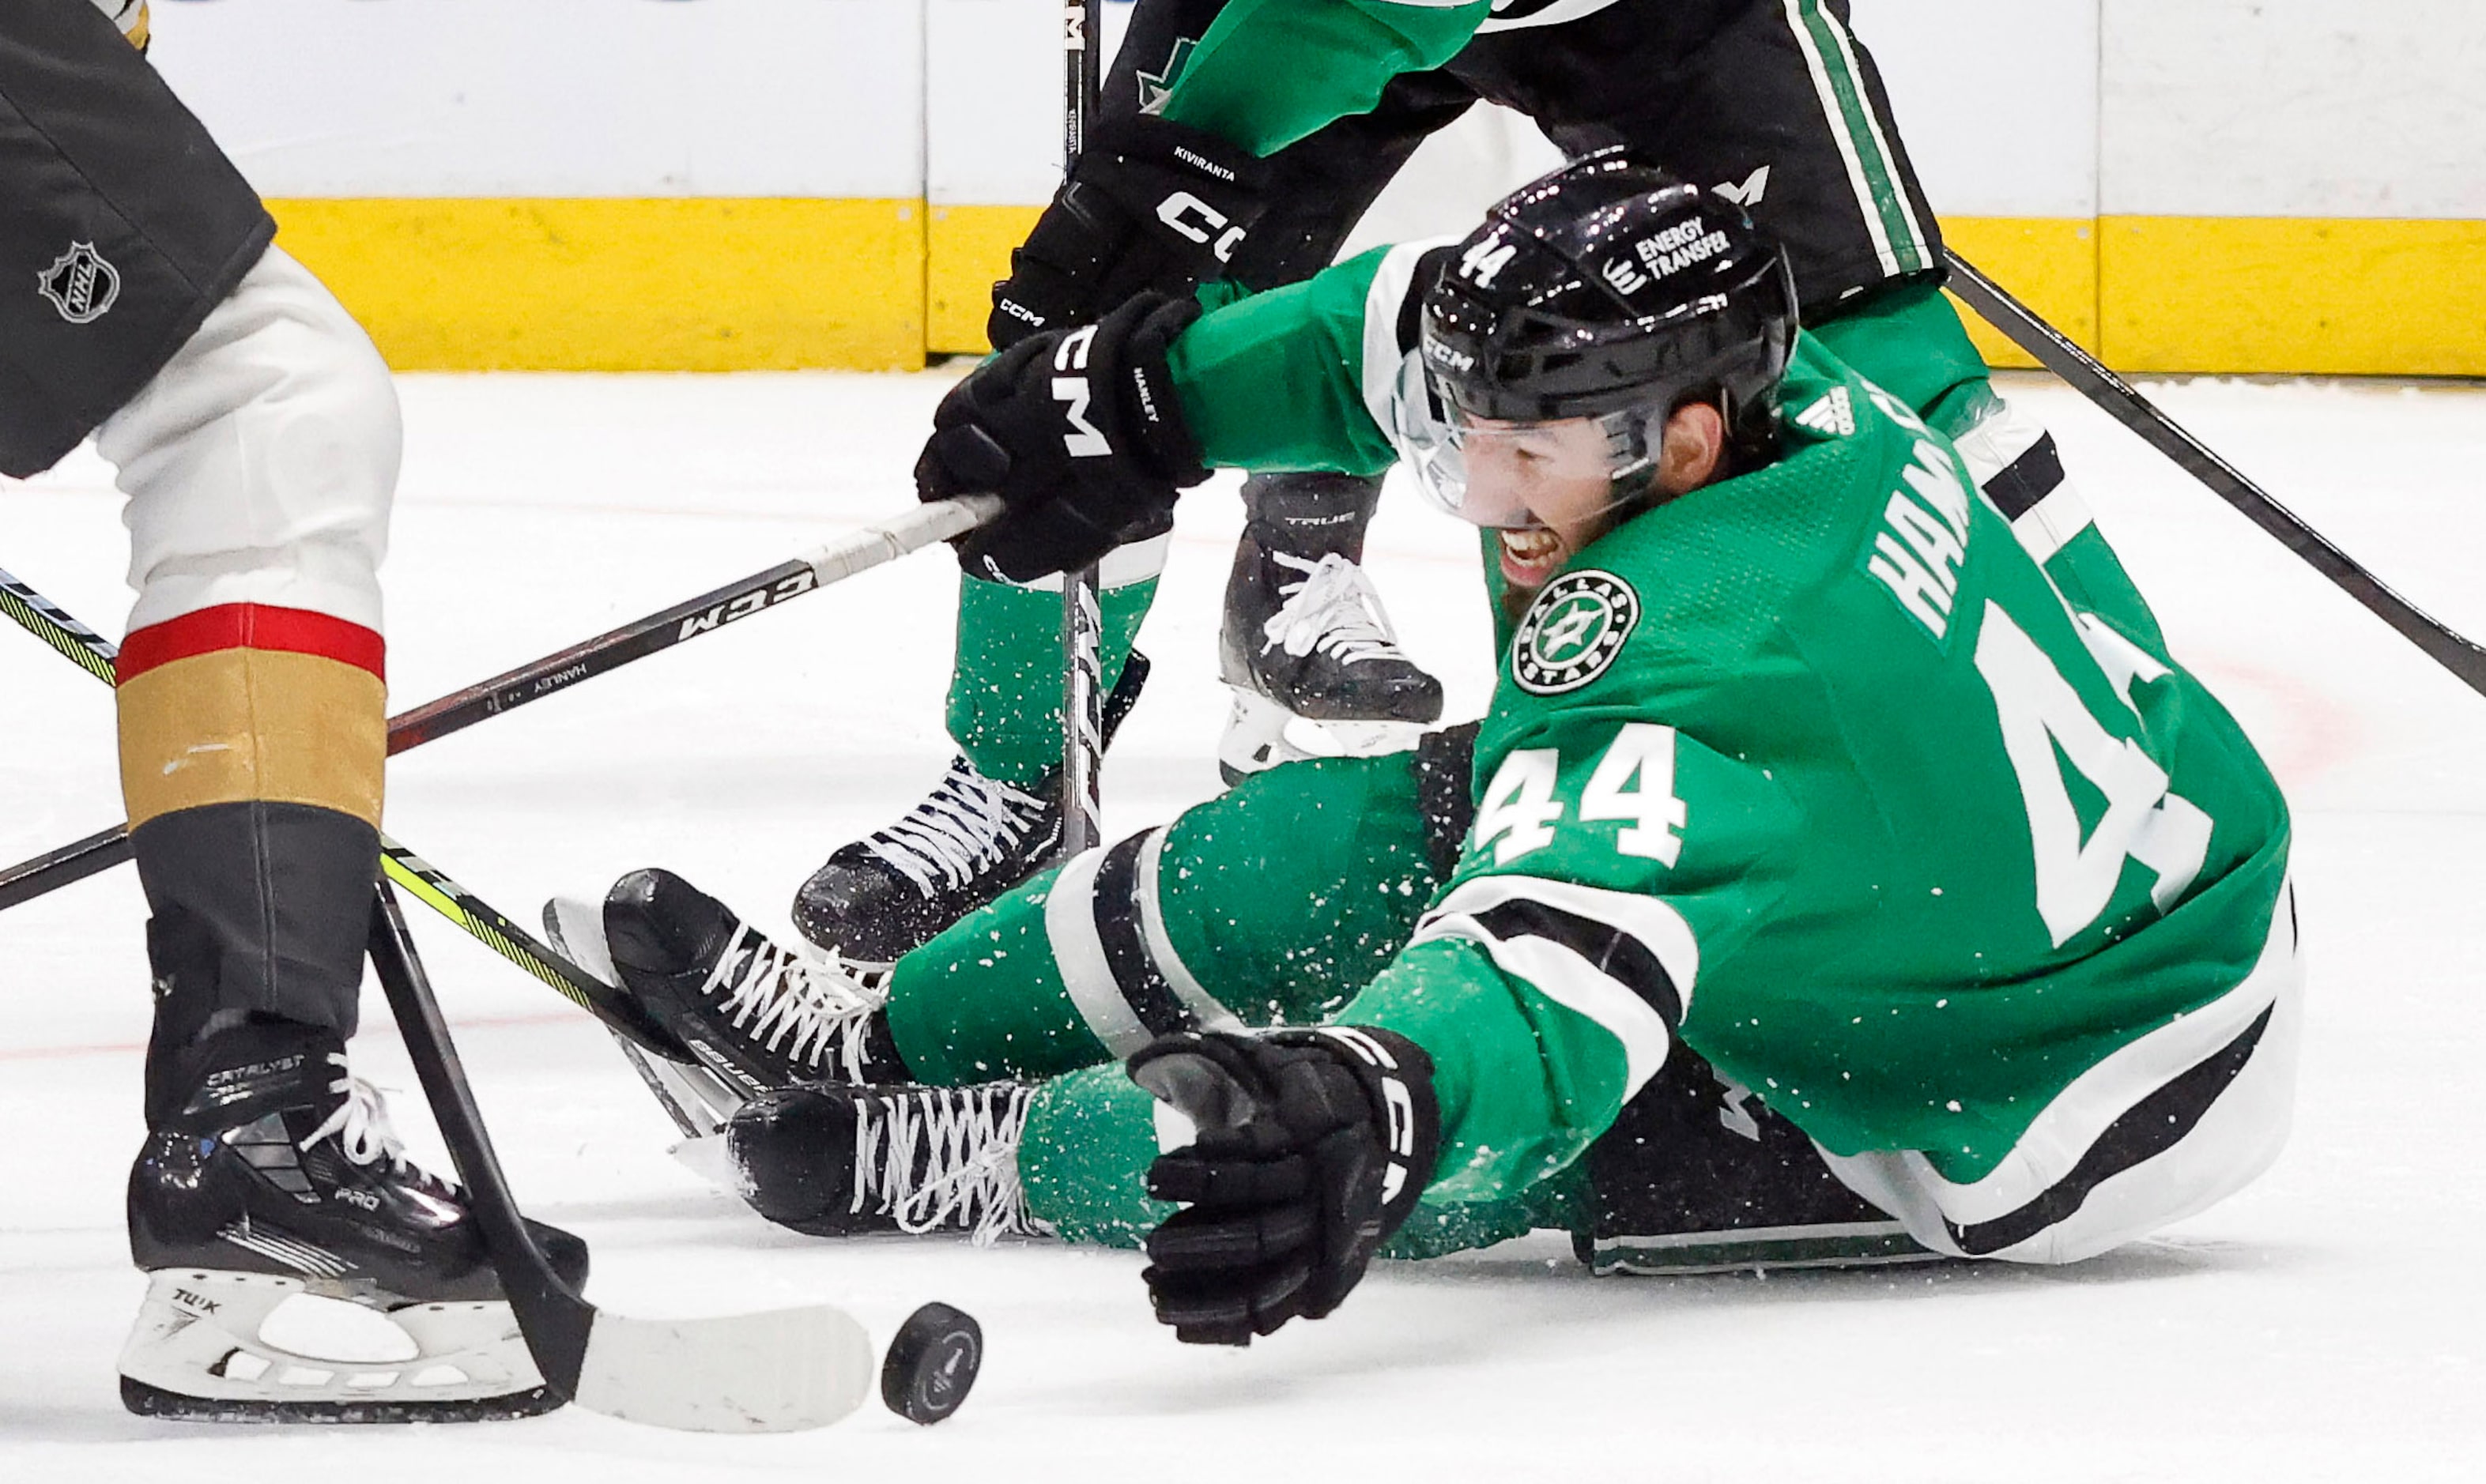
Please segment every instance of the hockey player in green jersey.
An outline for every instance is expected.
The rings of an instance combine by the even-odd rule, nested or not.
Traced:
[[[990,344],[1101,318],[1136,291],[1202,292],[1212,303],[1294,283],[1329,266],[1358,217],[1423,142],[1483,99],[1524,115],[1571,158],[1616,144],[1739,204],[1786,250],[1805,324],[1957,442],[1980,486],[2014,519],[2044,503],[2058,524],[2080,507],[2044,430],[1994,396],[1957,316],[1940,290],[1944,244],[1871,54],[1848,27],[1846,0],[1137,0],[1083,151],[994,290]],[[970,561],[958,593],[958,642],[945,716],[957,752],[929,793],[888,825],[838,845],[794,895],[795,930],[850,960],[882,966],[1046,864],[1058,849],[1063,656],[1058,583],[1018,584]],[[1243,489],[1245,533],[1230,571],[1218,654],[1232,704],[1217,756],[1229,779],[1294,752],[1287,733],[1322,752],[1377,750],[1440,716],[1441,688],[1397,645],[1361,563],[1365,529],[1379,502],[1379,480],[1335,469],[1256,465]],[[1127,704],[1146,667],[1121,674],[1168,549],[1153,524],[1126,534],[1101,568],[1102,676]]]
[[[1729,205],[1610,153],[1523,188],[1459,245],[1388,249],[1202,318],[1187,301],[1157,301],[1028,342],[960,383],[917,471],[926,495],[997,488],[1011,508],[980,545],[1028,571],[1081,562],[1210,463],[1373,468],[1403,455],[1437,503],[1488,529],[1508,621],[1499,686],[1464,768],[1455,732],[1410,756],[1296,762],[1008,893],[898,962],[884,1000],[760,941],[722,907],[661,871],[626,876],[604,903],[605,945],[632,990],[659,1013],[732,1008],[712,1020],[759,1069],[829,1047],[844,1080],[779,1089],[742,1108],[726,1134],[748,1196],[768,1217],[813,1232],[973,1225],[1146,1244],[1156,1310],[1184,1339],[1233,1343],[1336,1307],[1384,1243],[1411,1255],[1558,1225],[1607,1270],[1948,1255],[2062,1263],[2094,1254],[2204,1208],[2265,1168],[2286,1135],[2301,1004],[2283,801],[2235,721],[2168,656],[2144,602],[2096,548],[2005,523],[1910,406],[1797,333],[1783,259]]]

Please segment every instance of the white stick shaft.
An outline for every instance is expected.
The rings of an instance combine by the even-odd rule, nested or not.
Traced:
[[[975,495],[923,505],[898,517],[870,526],[820,548],[802,559],[813,568],[818,585],[825,586],[896,560],[933,542],[951,539],[987,522],[1004,508],[998,496]]]

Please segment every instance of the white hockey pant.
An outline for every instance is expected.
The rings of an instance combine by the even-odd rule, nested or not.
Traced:
[[[364,332],[321,284],[279,248],[273,246],[148,385],[97,431],[97,451],[118,469],[131,541],[130,585],[139,596],[127,623],[134,630],[221,604],[257,604],[312,611],[377,631],[383,629],[377,569],[384,553],[401,450],[401,413],[387,368]]]
[[[2304,982],[2291,886],[2282,888],[2266,946],[2251,972],[2224,997],[2120,1048],[2058,1093],[1996,1169],[1964,1185],[1946,1180],[1918,1152],[1823,1156],[1841,1182],[1902,1222],[1913,1239],[1939,1252],[2030,1263],[2067,1263],[2096,1255],[2202,1211],[2250,1183],[2273,1163],[2288,1136],[2293,1109]]]

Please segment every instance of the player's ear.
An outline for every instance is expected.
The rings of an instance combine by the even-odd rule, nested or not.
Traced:
[[[1667,420],[1657,472],[1658,486],[1670,496],[1687,493],[1724,477],[1727,442],[1725,419],[1715,406],[1694,400],[1675,409]]]

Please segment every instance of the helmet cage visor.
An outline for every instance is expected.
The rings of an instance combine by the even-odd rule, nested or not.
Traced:
[[[1567,486],[1572,492],[1560,500],[1565,513],[1574,518],[1631,502],[1650,488],[1668,406],[1644,401],[1583,417],[1547,420],[1479,420],[1437,396],[1427,371],[1411,358],[1402,368],[1393,431],[1423,495],[1438,508],[1479,527],[1515,529],[1543,524],[1538,508],[1550,503],[1553,488]],[[1576,492],[1593,481],[1605,490],[1603,507],[1582,506]]]

